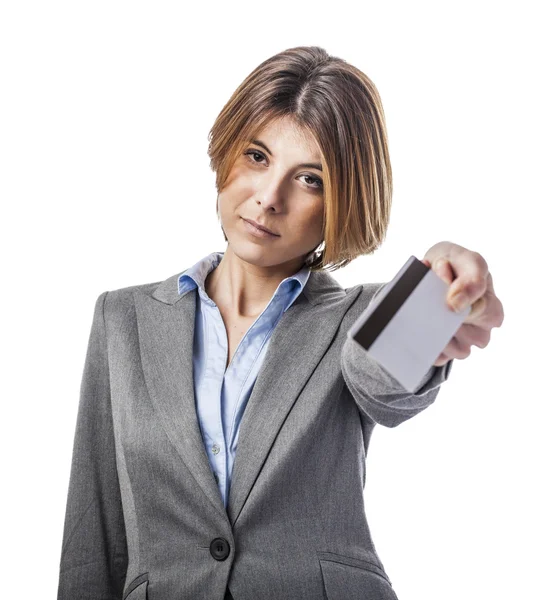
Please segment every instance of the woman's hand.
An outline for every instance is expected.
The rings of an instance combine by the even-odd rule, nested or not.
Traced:
[[[445,241],[437,243],[427,251],[422,262],[427,266],[433,269],[438,276],[450,285],[447,298],[448,304],[452,310],[459,310],[471,304],[471,312],[435,362],[434,366],[442,366],[453,358],[464,359],[470,355],[472,344],[484,349],[490,341],[491,329],[502,325],[504,318],[503,305],[495,295],[492,278],[486,261],[480,254],[453,243]]]

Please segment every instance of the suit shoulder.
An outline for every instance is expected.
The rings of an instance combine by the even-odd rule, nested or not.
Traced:
[[[108,291],[108,296],[115,299],[132,298],[134,291],[138,291],[143,293],[147,295],[151,295],[154,291],[164,280],[154,282],[138,284],[112,290]]]
[[[106,316],[121,315],[125,314],[133,309],[134,305],[134,292],[139,292],[150,296],[154,291],[162,282],[162,280],[153,282],[138,284],[115,289],[102,292],[99,297],[105,296],[104,301],[104,311]]]
[[[344,289],[347,295],[353,294],[355,297],[350,306],[348,313],[356,317],[363,313],[374,300],[380,295],[381,291],[387,284],[386,282],[382,283],[371,283],[359,284],[353,287]]]
[[[349,295],[354,294],[361,292],[357,301],[357,302],[361,302],[366,303],[370,302],[372,298],[376,296],[385,285],[387,285],[387,281],[383,283],[371,283],[359,284],[355,286],[349,288],[345,288],[345,292]]]

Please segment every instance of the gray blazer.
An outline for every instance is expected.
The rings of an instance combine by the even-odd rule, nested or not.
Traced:
[[[268,351],[242,419],[227,510],[223,502],[204,449],[195,408],[192,353],[197,289],[178,296],[178,273],[165,280],[101,293],[96,302],[81,386],[61,552],[58,600],[223,600],[227,585],[235,600],[390,600],[398,598],[372,541],[364,509],[365,459],[371,434],[376,423],[393,428],[432,404],[454,361],[430,370],[418,392],[410,394],[345,334],[382,284],[365,284],[344,290],[328,272],[312,272],[302,293],[281,318],[272,335]]]

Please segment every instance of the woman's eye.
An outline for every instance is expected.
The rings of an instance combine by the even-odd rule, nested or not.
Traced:
[[[261,153],[257,151],[248,151],[244,154],[247,155],[254,156],[255,155],[265,158],[265,156]],[[263,161],[255,160],[253,159],[255,158],[250,159],[254,161],[254,162],[259,163]]]
[[[323,183],[321,179],[317,177],[310,175],[302,175],[301,177],[307,180],[311,180],[312,184],[306,181],[305,182],[307,186],[313,189],[323,189]],[[264,161],[260,160],[255,160],[258,156],[265,160],[266,156],[262,153],[258,151],[252,150],[248,150],[243,154],[252,157],[248,160],[257,164],[260,164]]]
[[[309,184],[307,184],[311,187],[315,187],[316,189],[321,188],[323,188],[323,184],[322,180],[316,177],[309,175],[305,175],[301,176],[309,180],[316,182],[316,186]]]

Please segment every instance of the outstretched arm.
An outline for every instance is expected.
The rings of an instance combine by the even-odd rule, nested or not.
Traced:
[[[351,338],[347,338],[342,350],[341,363],[344,379],[360,410],[375,422],[389,427],[393,427],[419,413],[435,401],[440,385],[449,377],[454,358],[464,359],[469,356],[472,344],[485,349],[489,341],[491,328],[502,326],[504,316],[502,304],[494,292],[492,278],[486,262],[480,254],[449,242],[440,242],[429,249],[422,262],[435,270],[436,274],[449,284],[448,302],[452,311],[458,292],[466,294],[459,311],[467,305],[472,305],[470,314],[432,366],[414,393],[409,392],[374,359],[368,354]],[[368,305],[374,302],[386,283],[382,283],[373,293]]]
[[[414,394],[408,391],[374,359],[360,347],[354,339],[347,337],[342,349],[341,364],[343,376],[353,398],[361,412],[375,422],[388,427],[394,427],[419,413],[434,402],[439,391],[441,383],[448,379],[452,367],[453,359],[440,367],[432,366],[423,379]]]

